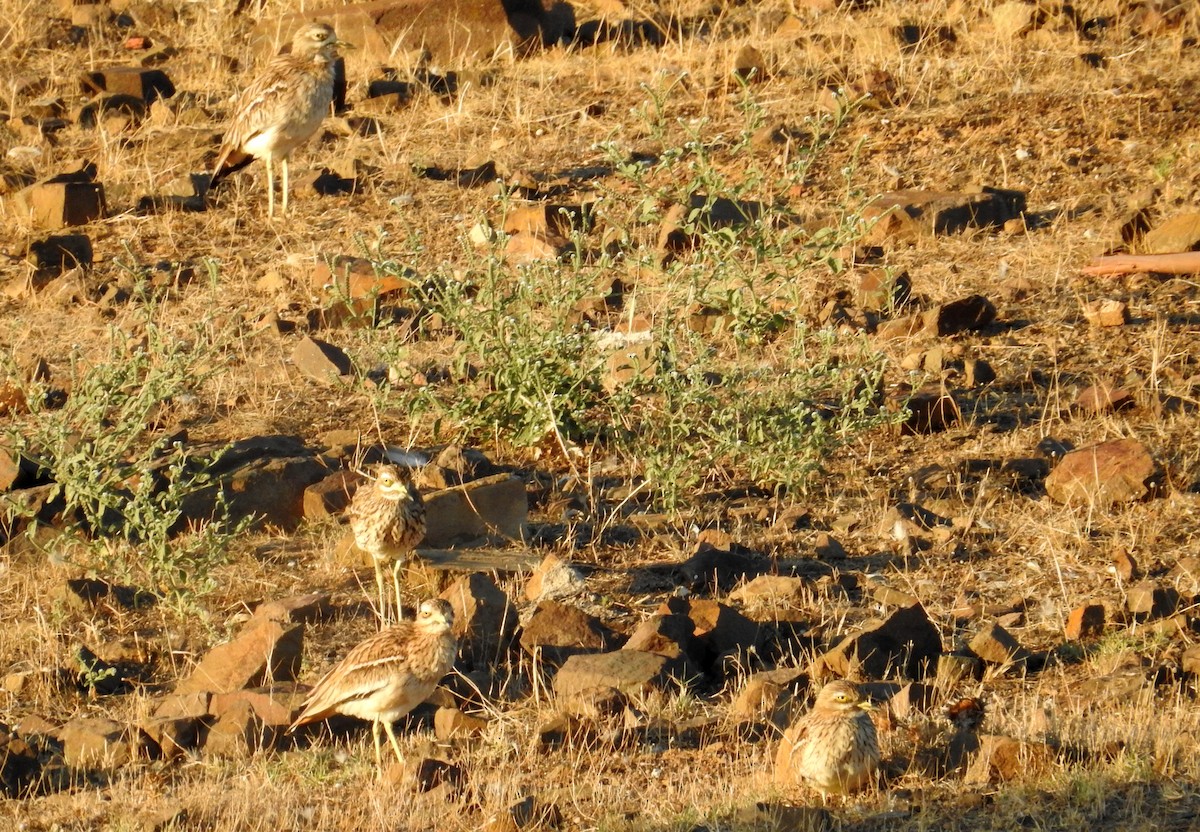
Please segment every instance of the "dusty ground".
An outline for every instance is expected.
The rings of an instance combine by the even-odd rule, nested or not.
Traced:
[[[821,4],[629,4],[627,19],[683,19],[660,45],[556,47],[530,57],[462,67],[474,81],[445,96],[419,88],[406,108],[378,115],[379,133],[362,136],[335,119],[294,160],[292,216],[268,222],[261,167],[239,176],[205,212],[136,210],[140,201],[210,162],[234,92],[245,80],[217,56],[256,65],[246,37],[256,19],[225,4],[184,4],[152,24],[95,26],[72,43],[70,27],[17,0],[0,0],[1,164],[6,183],[61,172],[71,160],[91,159],[108,193],[109,217],[80,229],[94,245],[94,266],[39,284],[22,258],[45,233],[6,213],[0,239],[5,255],[1,371],[22,387],[39,357],[60,389],[158,328],[175,347],[161,351],[198,381],[142,439],[183,424],[193,441],[294,433],[316,447],[335,428],[419,449],[460,440],[528,478],[535,548],[592,567],[590,607],[626,631],[673,591],[629,580],[639,564],[684,559],[702,528],[723,528],[736,543],[826,583],[793,615],[819,649],[887,608],[871,587],[882,583],[920,598],[951,652],[999,614],[1037,663],[942,690],[937,707],[884,733],[890,781],[830,810],[841,829],[995,828],[1190,829],[1200,822],[1195,691],[1181,658],[1193,641],[1191,579],[1179,580],[1181,559],[1199,556],[1198,289],[1194,276],[1082,277],[1079,267],[1121,243],[1120,226],[1143,203],[1151,226],[1195,208],[1200,177],[1196,11],[1166,3],[1082,2],[1027,34],[1006,37],[987,4],[883,1],[863,9],[810,11]],[[487,393],[454,374],[454,342],[441,332],[405,341],[401,324],[329,327],[313,333],[347,350],[363,377],[336,390],[309,381],[287,361],[300,333],[277,331],[322,305],[309,277],[320,257],[365,256],[426,278],[541,284],[545,303],[574,301],[619,278],[632,288],[625,305],[667,334],[693,302],[724,296],[746,304],[743,332],[712,335],[710,351],[727,378],[741,367],[784,368],[821,350],[794,333],[820,331],[826,301],[840,298],[852,314],[828,333],[837,362],[884,363],[883,388],[944,381],[955,394],[962,421],[942,432],[911,436],[881,424],[821,450],[819,473],[772,497],[771,487],[796,473],[783,458],[757,471],[739,467],[741,457],[688,459],[686,487],[659,523],[635,519],[665,508],[642,498],[621,502],[650,469],[586,430],[535,435],[525,423],[487,426],[454,398]],[[672,721],[719,726],[692,743],[595,741],[545,749],[535,731],[557,712],[554,701],[527,695],[529,664],[516,653],[496,671],[509,695],[487,704],[492,720],[482,739],[436,750],[466,771],[469,788],[448,797],[375,784],[367,733],[228,762],[200,756],[76,774],[64,788],[0,804],[0,816],[21,829],[151,828],[165,817],[182,829],[474,828],[527,795],[558,806],[565,829],[756,829],[747,812],[760,800],[812,805],[815,795],[778,795],[768,781],[773,739],[739,733],[725,720],[742,673],[689,694],[656,694],[639,709]],[[373,624],[357,611],[357,580],[332,559],[339,530],[329,523],[242,533],[203,584],[142,610],[63,602],[63,580],[87,573],[107,577],[124,550],[69,536],[12,541],[0,556],[0,667],[11,673],[71,666],[78,645],[133,644],[145,654],[143,688],[108,697],[48,683],[0,693],[0,720],[13,727],[32,714],[59,724],[81,714],[131,718],[242,621],[248,603],[318,588],[349,610],[309,633],[307,682]],[[770,217],[857,216],[873,196],[902,187],[955,192],[977,184],[1026,191],[1025,226],[884,242],[873,264],[908,273],[921,308],[977,293],[996,304],[997,322],[975,333],[883,341],[856,310],[853,232],[811,257],[802,238],[714,238],[665,266],[654,245],[665,205],[691,192],[762,201]],[[521,198],[418,175],[426,167],[455,171],[492,161],[504,181],[610,166],[607,175],[570,179],[558,204],[599,197],[610,252],[524,272],[467,236]],[[1013,485],[967,474],[969,460],[1055,459],[1049,451],[1120,437],[1140,439],[1164,471],[1163,488],[1149,499],[1113,506],[1060,506],[1045,494],[1039,474]],[[81,71],[133,61],[123,43],[135,33],[178,48],[166,65],[181,105],[156,105],[140,127],[85,129],[71,122],[48,137],[17,124],[34,98],[62,96],[69,112],[84,102],[76,80]],[[983,696],[987,731],[1067,748],[1044,772],[979,784],[907,764],[946,729],[939,706],[951,696]],[[1179,588],[1179,617],[1160,627],[1126,613],[1126,583],[1111,562],[1123,549],[1158,586]],[[299,193],[302,174],[336,160],[356,160],[367,172],[362,192],[331,197]],[[880,524],[898,503],[915,503],[959,523],[902,541]],[[1099,381],[1127,388],[1134,405],[1111,415],[1072,413],[1076,392]],[[1104,604],[1108,622],[1100,637],[1068,643],[1063,633],[1069,611],[1084,603]],[[884,76],[891,81],[835,124],[828,90]],[[1103,297],[1128,303],[1127,325],[1100,329],[1084,320],[1083,303]],[[762,51],[769,77],[743,85],[730,78],[735,55],[749,42]],[[379,68],[350,57],[348,102],[356,108]],[[182,263],[195,277],[167,291],[142,291],[146,268],[174,275]],[[966,359],[987,361],[996,380],[969,388],[960,369]],[[765,145],[741,140],[771,123],[790,129],[792,141]],[[414,393],[413,370],[447,376],[432,399]],[[790,505],[808,511],[808,524],[780,533],[771,524]],[[942,348],[945,368],[910,370],[914,352]],[[404,733],[414,752],[431,744],[429,724],[416,720]],[[845,557],[821,558],[813,546],[824,531],[845,547]],[[637,154],[652,159],[641,178],[610,169]],[[902,49],[892,26],[920,25],[924,37]],[[14,409],[5,426],[29,434],[36,419]],[[766,308],[783,316],[783,335],[755,316]],[[577,500],[580,477],[609,485]],[[521,578],[508,576],[501,585],[524,604]],[[848,594],[830,590],[838,575],[858,579]],[[47,79],[44,92],[21,91],[24,77]],[[562,324],[561,308],[530,318]]]

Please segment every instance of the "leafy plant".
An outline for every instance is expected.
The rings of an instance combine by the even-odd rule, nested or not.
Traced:
[[[212,342],[206,321],[191,326],[187,332],[163,329],[155,321],[155,305],[146,303],[134,328],[140,334],[132,339],[115,327],[110,328],[106,356],[93,362],[73,355],[69,371],[69,393],[60,406],[40,383],[31,384],[26,396],[31,408],[30,419],[9,429],[11,444],[53,481],[49,500],[62,500],[64,517],[76,523],[93,543],[89,548],[102,567],[126,578],[145,571],[164,593],[203,594],[209,568],[223,557],[227,541],[239,528],[227,528],[223,503],[211,521],[184,534],[184,501],[213,483],[209,471],[221,454],[201,458],[189,453],[180,442],[156,436],[152,425],[165,410],[195,397],[195,390],[219,367],[219,345]]]

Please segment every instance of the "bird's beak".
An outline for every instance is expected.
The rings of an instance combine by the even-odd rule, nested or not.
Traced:
[[[877,706],[870,700],[865,699],[858,703],[857,707],[864,711],[869,712],[875,711]]]
[[[335,47],[346,50],[356,50],[358,47],[354,44],[350,42],[344,40],[338,39],[335,43]]]

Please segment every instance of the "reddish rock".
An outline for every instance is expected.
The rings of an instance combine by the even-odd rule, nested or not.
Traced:
[[[1084,304],[1083,309],[1084,318],[1092,325],[1103,328],[1117,327],[1125,325],[1129,320],[1127,305],[1121,301],[1110,299],[1100,299]]]
[[[978,192],[952,193],[910,189],[883,194],[862,212],[865,219],[877,221],[869,237],[870,242],[881,242],[889,239],[912,240],[922,236],[960,233],[968,228],[1001,228],[1008,220],[1020,216],[1025,208],[1025,196],[1023,192],[981,187]]]
[[[994,735],[982,735],[978,737],[979,747],[964,777],[964,783],[975,785],[1006,781],[1021,778],[1036,778],[1048,770],[1055,760],[1056,752],[1046,743],[1019,740],[1010,737]]]
[[[472,737],[481,735],[488,725],[488,720],[467,714],[456,708],[441,707],[434,714],[434,732],[438,740],[443,742],[453,738]]]
[[[152,711],[154,718],[174,719],[179,718],[200,718],[208,716],[212,693],[206,691],[195,691],[188,693],[170,694],[159,699],[158,704]]]
[[[230,713],[240,713],[243,704],[248,705],[264,726],[284,730],[289,726],[301,707],[307,695],[307,690],[301,690],[293,685],[281,685],[263,688],[239,690],[226,693],[214,693],[210,701],[209,709],[210,715],[220,720]]]
[[[107,211],[103,184],[94,181],[95,172],[94,167],[86,167],[78,172],[62,174],[44,179],[29,186],[13,196],[12,205],[14,211],[29,218],[35,227],[53,230],[67,226],[83,225],[104,217]]]
[[[304,491],[309,485],[324,478],[329,472],[316,453],[293,436],[256,436],[230,443],[215,443],[190,448],[194,456],[217,454],[217,461],[208,468],[216,484],[188,496],[184,502],[184,516],[187,521],[203,521],[212,517],[217,504],[218,488],[222,494],[232,522],[247,517],[288,530],[295,528],[302,521]]]
[[[157,746],[165,759],[172,759],[182,756],[197,747],[203,732],[203,720],[199,717],[152,717],[140,723],[140,730]]]
[[[268,747],[274,743],[277,730],[264,724],[249,701],[244,699],[233,702],[209,728],[204,741],[204,750],[206,754],[222,757],[236,759],[244,758],[258,750]]]
[[[935,690],[934,686],[918,682],[911,682],[896,689],[887,696],[878,697],[878,701],[885,701],[890,712],[897,720],[908,720],[920,715],[926,715],[930,713],[936,700]]]
[[[1076,606],[1067,618],[1066,634],[1068,639],[1075,641],[1094,638],[1104,632],[1104,606],[1100,604],[1087,604],[1083,606]]]
[[[589,230],[592,223],[589,215],[588,206],[551,204],[547,203],[520,207],[510,210],[504,218],[503,231],[511,235],[551,235],[568,240],[575,233]]]
[[[1161,471],[1147,448],[1135,439],[1116,439],[1073,451],[1065,455],[1045,480],[1046,491],[1056,502],[1072,504],[1088,504],[1103,508],[1119,503],[1143,499],[1148,496],[1161,478]]]
[[[760,50],[751,44],[745,44],[739,50],[733,59],[731,71],[733,75],[745,81],[762,81],[768,77],[768,68],[766,60]]]
[[[1167,587],[1150,580],[1145,580],[1128,588],[1126,598],[1127,609],[1132,613],[1138,616],[1150,618],[1161,618],[1169,616],[1174,613],[1178,605],[1179,597],[1178,592],[1172,587]]]
[[[482,573],[474,573],[456,580],[440,597],[450,602],[454,610],[454,633],[459,639],[459,657],[470,669],[487,669],[498,661],[508,647],[518,622],[516,609],[508,597],[491,578]]]
[[[1194,645],[1185,649],[1181,657],[1181,668],[1183,672],[1192,678],[1200,677],[1200,645]]]
[[[574,15],[569,5],[544,0],[405,0],[377,0],[321,9],[321,18],[334,26],[340,38],[353,44],[367,62],[377,65],[393,65],[398,51],[425,52],[433,62],[460,65],[511,48],[520,54],[560,41],[574,28]],[[309,12],[292,14],[263,21],[255,30],[254,37],[262,49],[271,53],[311,16]]]
[[[982,329],[994,321],[997,313],[996,308],[989,299],[981,295],[971,295],[939,306],[924,313],[922,317],[926,332],[940,336],[948,336],[967,331],[974,331]]]
[[[602,652],[615,648],[616,635],[597,618],[575,607],[555,601],[542,601],[537,607],[524,628],[520,640],[521,646],[532,655],[552,665],[559,665],[572,655],[591,652]]]
[[[977,678],[981,675],[982,665],[979,659],[973,656],[967,656],[951,654],[943,654],[938,661],[935,682],[936,688],[942,691],[951,691],[964,679]]]
[[[844,638],[814,662],[811,674],[820,679],[831,677],[861,677],[880,679],[899,673],[907,678],[920,679],[932,671],[942,649],[940,635],[922,606],[918,604],[910,607],[898,609],[884,621],[868,625],[855,633]]]
[[[1098,604],[1090,604],[1075,608],[1070,614],[1065,627],[1066,638],[1073,640],[1095,637],[1102,634],[1105,622],[1105,611],[1103,606]]]
[[[328,475],[323,479],[305,488],[303,498],[303,510],[305,519],[314,520],[341,515],[349,504],[351,495],[361,479],[359,475],[349,471],[338,471]]]
[[[90,238],[83,234],[51,235],[43,240],[31,242],[27,250],[27,261],[33,265],[37,273],[34,280],[34,288],[47,279],[60,275],[69,270],[81,267],[91,267],[93,260],[93,250]]]
[[[911,295],[912,285],[911,279],[905,270],[895,274],[886,269],[872,269],[860,275],[856,288],[858,305],[868,310],[890,313],[900,309],[907,303]]]
[[[304,625],[286,625],[267,619],[248,624],[233,640],[212,648],[194,669],[191,675],[177,685],[176,694],[187,694],[199,692],[226,693],[249,687],[258,687],[277,682],[294,680],[300,668]]]
[[[330,593],[316,592],[268,601],[255,608],[252,620],[270,620],[286,624],[295,623],[316,623],[329,617],[333,610]]]
[[[736,721],[765,721],[777,723],[785,721],[789,704],[809,686],[809,676],[800,668],[779,668],[774,670],[755,673],[748,678],[730,706],[730,717]]]
[[[687,615],[657,613],[642,621],[635,629],[621,649],[653,653],[673,660],[672,670],[681,677],[688,678],[701,673],[701,649],[694,635],[695,624]]]
[[[467,782],[466,772],[462,767],[437,758],[424,757],[407,760],[402,764],[397,762],[390,765],[384,771],[382,781],[386,787],[404,787],[418,793],[438,792],[435,797],[442,800],[457,800]]]
[[[1130,407],[1135,404],[1132,394],[1126,390],[1106,384],[1099,384],[1090,386],[1079,392],[1071,406],[1075,410],[1085,414],[1098,415],[1112,412]]]
[[[807,579],[794,576],[770,575],[760,575],[731,593],[730,598],[749,609],[772,610],[791,608],[802,605],[812,593],[812,587]]]
[[[291,355],[291,360],[296,369],[309,378],[323,385],[339,385],[345,383],[353,373],[353,366],[347,354],[337,346],[305,336],[298,342]]]
[[[0,795],[12,798],[23,798],[38,780],[41,770],[38,754],[29,745],[25,738],[20,737],[13,733],[6,724],[0,723]]]
[[[1024,662],[1028,657],[1028,653],[1010,633],[996,622],[983,628],[971,641],[969,645],[971,652],[988,664],[1002,666]]]
[[[1194,251],[1200,249],[1200,213],[1188,213],[1169,218],[1146,233],[1142,240],[1141,253],[1150,254],[1165,254]]]
[[[585,579],[579,569],[562,560],[553,554],[548,554],[532,572],[526,585],[525,596],[529,601],[539,601],[569,597],[580,593],[586,586]],[[0,457],[0,469],[2,469],[2,457]]]
[[[686,599],[673,597],[659,607],[658,613],[664,615],[684,615],[694,623],[693,636],[714,660],[727,655],[743,656],[757,647],[761,640],[761,628],[759,624],[743,615],[733,608],[709,599]]]
[[[939,432],[959,423],[961,419],[961,413],[952,393],[943,385],[928,385],[915,391],[900,387],[891,399],[890,405],[895,408],[902,408],[909,413],[902,426],[904,432],[910,434],[926,434]]]
[[[555,804],[542,802],[531,795],[507,807],[502,813],[491,817],[482,825],[483,832],[533,832],[533,830],[551,830],[560,828],[562,824],[562,813]]]
[[[895,340],[909,338],[921,334],[924,329],[924,322],[921,316],[915,314],[897,318],[880,323],[875,330],[875,335],[882,340]]]
[[[399,275],[381,273],[375,262],[365,258],[341,255],[320,259],[313,269],[310,279],[313,289],[329,300],[356,300],[403,296],[416,286],[415,275]]]

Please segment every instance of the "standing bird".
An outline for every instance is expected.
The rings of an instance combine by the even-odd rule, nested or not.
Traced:
[[[300,713],[288,728],[289,734],[301,726],[325,719],[334,714],[343,714],[372,722],[376,761],[382,777],[381,728],[385,730],[399,762],[403,765],[403,756],[392,724],[430,696],[438,683],[452,668],[457,654],[458,644],[452,630],[454,615],[451,605],[443,599],[431,599],[422,602],[416,621],[398,623],[366,639],[350,651],[344,659],[320,680],[304,702]]]
[[[867,786],[879,766],[880,756],[876,730],[869,713],[874,707],[861,693],[857,686],[843,679],[827,683],[818,694],[812,710],[794,723],[783,735],[775,760],[775,782],[780,785],[791,785],[803,782],[816,788],[825,800],[829,794],[846,794]]]
[[[379,615],[386,622],[387,605],[382,568],[384,562],[392,561],[392,578],[396,607],[396,621],[402,620],[402,613],[399,571],[405,564],[408,556],[425,535],[426,524],[424,503],[407,470],[391,464],[380,465],[375,480],[358,488],[348,509],[349,521],[357,546],[372,557],[379,596]]]
[[[332,27],[322,23],[312,23],[299,30],[293,37],[291,53],[275,57],[238,97],[233,118],[225,134],[209,186],[213,189],[228,175],[246,166],[260,156],[266,163],[269,216],[274,217],[274,159],[279,158],[282,169],[282,211],[287,213],[289,182],[288,158],[292,150],[313,135],[330,110],[334,81],[333,65],[337,47],[349,45],[338,40]]]

